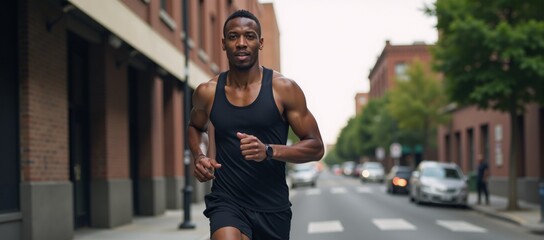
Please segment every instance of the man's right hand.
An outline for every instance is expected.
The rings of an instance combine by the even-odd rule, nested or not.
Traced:
[[[206,156],[202,155],[195,159],[195,161],[194,176],[201,182],[205,182],[210,180],[215,179],[214,173],[216,169],[221,167],[221,164],[217,163],[216,159],[209,158]]]

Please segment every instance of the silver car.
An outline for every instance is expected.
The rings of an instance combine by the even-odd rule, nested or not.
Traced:
[[[379,162],[365,162],[362,166],[360,177],[363,182],[370,181],[378,182],[382,182],[384,181],[385,173],[383,165]]]
[[[300,185],[310,185],[311,187],[315,187],[319,173],[317,166],[315,162],[307,162],[309,163],[296,164],[292,165],[292,167],[289,173],[289,177],[291,181],[291,187],[294,188]]]
[[[433,203],[457,205],[466,207],[468,194],[467,183],[466,184],[467,179],[456,163],[445,163],[433,161],[422,161],[412,175],[409,182],[410,188],[410,200],[419,204],[422,203]]]

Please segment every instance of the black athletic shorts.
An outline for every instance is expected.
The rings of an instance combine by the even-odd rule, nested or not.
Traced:
[[[210,221],[210,237],[217,230],[223,227],[234,227],[238,229],[252,240],[288,240],[290,236],[290,229],[292,213],[290,208],[284,211],[276,212],[260,212],[246,209],[212,195],[207,195],[205,198],[206,209],[203,213]]]

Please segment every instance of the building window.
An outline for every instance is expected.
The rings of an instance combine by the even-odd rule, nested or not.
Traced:
[[[460,132],[457,132],[456,134],[455,132],[456,149],[456,161],[459,166],[462,166],[462,153],[461,140],[461,136]]]
[[[175,21],[173,20],[172,15],[173,11],[172,10],[172,1],[170,0],[161,0],[160,3],[160,9],[159,14],[160,18],[171,30],[175,30],[177,26]]]
[[[473,130],[472,128],[468,130],[467,131],[467,146],[468,154],[467,158],[468,162],[468,171],[471,172],[475,170],[474,159],[474,141]]]
[[[489,156],[490,158],[489,151],[489,134],[488,125],[484,125],[480,127],[480,131],[481,137],[480,143],[481,153],[483,157],[484,161],[489,162]]]
[[[451,152],[451,148],[450,139],[449,135],[446,135],[445,138],[445,154],[446,162],[451,162],[451,155],[450,157]]]
[[[19,127],[18,122],[19,111],[18,109],[19,89],[17,61],[17,44],[17,21],[0,21],[0,25],[5,35],[4,40],[4,44],[0,45],[0,60],[3,64],[0,65],[0,79],[2,79],[2,87],[0,87],[0,117],[1,115],[0,127],[0,214],[7,213],[18,212],[20,207],[19,202],[20,169],[19,162],[19,135],[18,131]],[[3,19],[17,19],[17,1],[7,1],[2,12]]]
[[[206,14],[203,0],[200,0],[198,6],[198,14],[199,12],[198,21],[198,42],[200,49],[206,50],[205,49],[205,24]]]
[[[402,62],[400,62],[395,64],[395,75],[396,79],[404,81],[409,80],[409,76],[407,74],[407,67],[406,63]]]

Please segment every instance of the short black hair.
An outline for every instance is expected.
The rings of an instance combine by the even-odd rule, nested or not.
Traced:
[[[252,13],[246,10],[241,9],[234,12],[225,20],[223,28],[223,37],[226,37],[226,26],[229,21],[236,18],[247,18],[252,20],[256,22],[257,26],[257,33],[261,38],[261,26],[259,21],[257,17]]]

